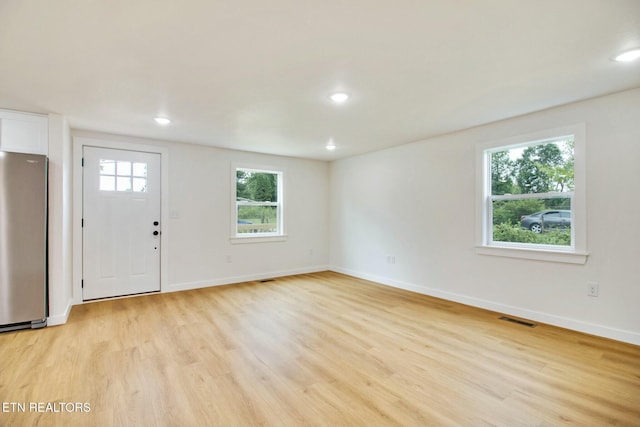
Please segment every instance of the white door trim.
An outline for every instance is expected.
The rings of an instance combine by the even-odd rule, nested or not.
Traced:
[[[168,284],[168,260],[170,231],[168,210],[168,148],[160,146],[135,143],[124,141],[119,137],[112,139],[107,136],[95,137],[73,136],[73,143],[73,268],[73,305],[83,304],[82,295],[82,285],[81,281],[83,276],[82,261],[82,228],[83,196],[82,177],[83,171],[82,167],[83,147],[88,146],[154,153],[161,154],[161,224],[163,224],[161,238],[160,281],[160,292],[164,292]]]

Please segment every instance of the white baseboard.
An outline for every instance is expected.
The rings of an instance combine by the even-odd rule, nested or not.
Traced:
[[[637,345],[640,345],[640,333],[591,323],[556,315],[503,304],[491,301],[430,288],[409,283],[334,266],[330,266],[329,270],[385,285],[443,299],[514,316],[589,334]]]
[[[326,271],[330,268],[326,266],[316,266],[297,269],[277,271],[265,273],[252,274],[239,276],[233,276],[202,281],[178,283],[163,287],[162,292],[172,292],[218,286],[233,284],[252,281],[302,274],[314,273],[317,272]]]
[[[47,326],[52,326],[61,325],[66,323],[70,314],[71,309],[73,305],[73,300],[69,299],[66,305],[66,308],[63,314],[55,314],[47,317]]]

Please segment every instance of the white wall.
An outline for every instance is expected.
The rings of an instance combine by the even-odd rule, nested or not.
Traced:
[[[70,131],[68,123],[63,116],[56,114],[49,114],[48,120],[49,124],[48,150],[49,162],[49,303],[49,310],[48,325],[55,325],[65,323],[70,312],[72,301],[72,230],[71,226],[72,216],[71,143]]]
[[[267,155],[187,144],[101,134],[93,132],[74,130],[74,144],[85,138],[94,138],[102,143],[155,145],[166,148],[168,155],[168,224],[163,225],[163,252],[168,251],[166,267],[168,280],[162,284],[162,292],[238,282],[285,275],[326,270],[329,258],[329,237],[327,232],[329,213],[328,202],[329,164],[325,162]],[[232,193],[233,189],[231,167],[234,162],[246,164],[266,165],[285,169],[285,208],[287,241],[281,242],[231,244]],[[77,294],[80,284],[75,284]]]
[[[333,162],[331,166],[330,202],[331,208],[331,268],[337,271],[420,292],[539,321],[640,344],[640,222],[638,215],[640,208],[637,186],[640,180],[640,89],[621,93],[569,105],[411,144]],[[476,165],[475,152],[477,144],[582,122],[586,124],[587,188],[587,249],[590,254],[585,265],[577,265],[506,258],[475,254]],[[599,281],[601,295],[597,298],[587,296],[587,281]],[[387,262],[389,256],[395,257],[395,264]]]
[[[328,216],[328,199],[329,165],[325,162],[271,156],[191,145],[169,144],[169,216],[180,216],[170,220],[169,279],[171,287],[177,289],[209,284],[238,282],[261,277],[269,277],[327,269],[329,255]],[[285,228],[289,238],[284,242],[251,243],[235,244],[230,243],[232,216],[231,196],[235,183],[231,182],[231,166],[232,162],[270,166],[284,169]]]

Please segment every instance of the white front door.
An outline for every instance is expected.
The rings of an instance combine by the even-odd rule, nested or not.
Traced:
[[[84,146],[83,154],[83,300],[160,291],[160,205],[160,175],[161,154]]]

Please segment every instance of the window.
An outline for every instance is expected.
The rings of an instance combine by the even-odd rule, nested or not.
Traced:
[[[100,191],[137,192],[146,192],[147,188],[147,163],[110,160],[100,159]]]
[[[488,210],[491,225],[488,237],[490,243],[512,243],[536,246],[541,245],[556,247],[562,249],[573,246],[571,227],[572,200],[574,195],[574,146],[573,135],[551,139],[522,146],[502,147],[487,151],[490,167],[491,192],[488,198],[489,203]]]
[[[530,251],[554,253],[579,254],[585,256],[567,260],[570,262],[586,262],[585,246],[584,177],[583,156],[576,157],[576,146],[583,148],[583,135],[579,130],[572,133],[558,134],[544,138],[512,140],[506,143],[483,146],[480,154],[482,163],[482,188],[480,202],[481,231],[479,247],[502,250],[501,255],[540,259],[550,259],[547,257],[532,256]],[[491,252],[479,251],[486,254]]]
[[[283,180],[283,175],[281,171],[245,168],[235,168],[235,219],[234,228],[236,237],[283,236],[283,219],[282,204],[283,192],[282,188]]]

